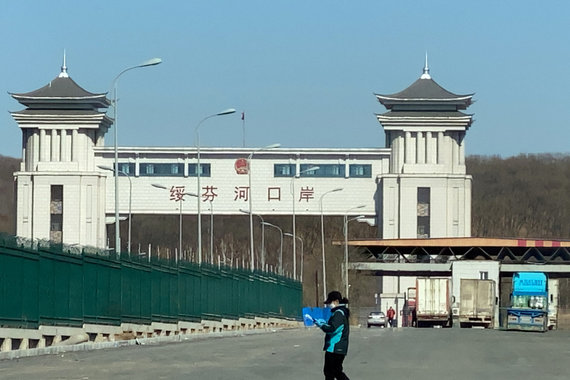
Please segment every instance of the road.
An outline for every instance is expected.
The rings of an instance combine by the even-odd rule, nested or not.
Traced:
[[[0,378],[5,379],[221,379],[268,379],[273,380],[308,379],[322,379],[322,333],[315,328],[307,329],[281,330],[260,334],[202,338],[180,343],[132,346],[111,349],[76,352],[4,361],[0,362]],[[545,333],[531,333],[461,329],[407,329],[353,328],[348,356],[345,362],[345,370],[351,379],[376,379],[380,378],[429,380],[434,379],[567,379],[570,368],[570,331],[552,331]]]

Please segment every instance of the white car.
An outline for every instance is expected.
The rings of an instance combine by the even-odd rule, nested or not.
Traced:
[[[372,326],[378,326],[382,328],[388,327],[387,326],[387,319],[384,313],[385,312],[377,311],[373,311],[368,315],[367,324],[368,329]]]

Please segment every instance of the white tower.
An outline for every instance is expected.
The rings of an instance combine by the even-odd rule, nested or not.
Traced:
[[[426,58],[426,63],[421,77],[403,91],[389,95],[376,94],[377,100],[387,108],[388,112],[376,116],[378,120],[384,128],[387,146],[392,150],[390,160],[389,173],[380,175],[378,179],[378,190],[382,197],[380,225],[379,230],[383,239],[397,238],[470,237],[471,220],[471,176],[466,174],[464,137],[473,120],[471,115],[460,112],[470,106],[473,94],[463,95],[456,95],[439,86],[430,76]]]
[[[88,245],[104,248],[106,239],[105,219],[105,176],[95,170],[93,147],[104,145],[104,135],[113,121],[105,115],[105,109],[111,105],[105,94],[96,94],[88,92],[75,83],[68,75],[64,57],[61,73],[44,87],[28,93],[11,93],[12,97],[25,106],[25,110],[11,113],[22,131],[22,161],[20,171],[14,174],[17,188],[17,235],[32,239],[45,239],[60,243]]]

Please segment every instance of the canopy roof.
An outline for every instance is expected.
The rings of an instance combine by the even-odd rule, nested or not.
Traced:
[[[392,94],[387,95],[379,94],[375,94],[379,102],[383,104],[388,109],[398,110],[398,106],[403,106],[407,108],[411,105],[423,105],[446,106],[454,110],[465,109],[471,104],[472,94],[461,95],[455,94],[445,89],[438,84],[428,75],[425,74],[408,87],[402,91]]]
[[[32,108],[58,108],[65,105],[65,108],[79,108],[86,109],[107,108],[111,103],[106,97],[106,93],[102,93],[98,94],[87,91],[81,87],[72,79],[67,75],[65,67],[62,67],[62,73],[55,78],[42,88],[26,93],[9,93],[12,97],[25,106]]]

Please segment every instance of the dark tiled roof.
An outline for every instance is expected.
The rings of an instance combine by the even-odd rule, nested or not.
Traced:
[[[446,90],[430,78],[420,78],[407,88],[400,92],[388,95],[375,94],[379,102],[384,105],[387,109],[405,109],[417,108],[416,111],[422,111],[428,109],[439,110],[443,107],[449,111],[453,110],[466,109],[471,105],[473,94],[460,95],[452,93]]]
[[[411,100],[455,100],[465,98],[470,98],[474,94],[460,95],[452,93],[446,90],[438,84],[433,79],[422,79],[420,78],[407,88],[400,92],[389,95],[376,94],[379,97],[390,99]]]
[[[106,108],[111,104],[104,94],[97,94],[89,92],[81,87],[69,77],[58,76],[51,81],[45,86],[39,89],[26,93],[12,93],[11,95],[22,104],[29,106],[49,103],[62,104],[63,102],[77,104],[79,103],[88,104],[94,107]]]

